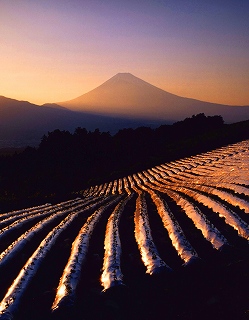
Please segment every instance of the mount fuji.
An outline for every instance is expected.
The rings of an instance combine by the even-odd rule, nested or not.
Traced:
[[[14,147],[30,145],[38,145],[42,136],[48,132],[56,129],[73,131],[77,127],[83,127],[90,131],[98,128],[102,131],[108,131],[114,133],[123,128],[135,128],[141,126],[157,127],[162,124],[170,124],[196,114],[203,113],[207,116],[221,115],[226,123],[232,123],[249,119],[249,106],[231,106],[205,102],[178,96],[165,91],[140,79],[129,73],[119,73],[98,87],[89,92],[69,101],[49,104],[50,103],[40,106],[24,101],[20,101],[2,96],[0,96],[0,148],[7,147]]]
[[[217,115],[221,115],[226,122],[235,122],[249,119],[249,106],[232,106],[206,102],[194,99],[182,97],[168,92],[148,83],[129,73],[118,73],[98,87],[72,100],[64,102],[59,102],[58,104],[72,110],[108,116],[143,119],[158,120],[164,120],[168,122],[174,122],[193,115],[193,114],[204,113],[208,116]]]

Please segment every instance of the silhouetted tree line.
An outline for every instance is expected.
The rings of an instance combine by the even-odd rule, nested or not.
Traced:
[[[147,127],[140,127],[136,129],[122,129],[112,136],[109,132],[100,132],[98,128],[92,132],[82,128],[78,128],[73,132],[56,130],[43,136],[38,148],[27,147],[22,153],[9,156],[0,156],[0,208],[9,203],[13,204],[16,200],[20,207],[20,201],[31,203],[44,202],[44,198],[51,200],[62,200],[70,195],[72,191],[81,190],[89,186],[113,180],[163,163],[210,150],[217,147],[249,138],[249,121],[229,125],[225,125],[221,116],[206,116],[202,114],[198,114],[172,125],[163,125],[155,129]]]

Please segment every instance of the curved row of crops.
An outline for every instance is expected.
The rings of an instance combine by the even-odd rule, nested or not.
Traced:
[[[37,320],[41,309],[52,317],[65,308],[73,308],[81,299],[81,290],[88,289],[87,275],[93,274],[95,288],[105,293],[111,288],[131,283],[132,272],[136,273],[136,265],[142,273],[155,274],[169,274],[176,269],[188,268],[223,253],[228,248],[247,248],[249,237],[249,140],[199,155],[160,165],[142,172],[100,185],[94,186],[81,192],[79,198],[54,205],[46,204],[42,206],[0,214],[0,273],[3,278],[0,289],[1,300],[0,305],[0,319],[17,319],[24,314],[27,319],[29,312],[28,301],[39,287],[44,288],[50,292],[48,300],[44,304],[42,299],[35,315]],[[90,270],[91,260],[95,259],[97,272]],[[44,278],[44,271],[50,268],[53,272]],[[133,271],[125,273],[128,263]],[[159,237],[156,226],[162,230]],[[51,261],[56,264],[50,265]]]

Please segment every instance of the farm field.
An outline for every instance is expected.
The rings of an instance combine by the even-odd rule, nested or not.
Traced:
[[[159,319],[163,313],[165,319],[249,319],[249,245],[249,140],[247,140],[202,154],[163,164],[135,174],[81,191],[76,199],[56,204],[49,204],[0,214],[0,319]]]

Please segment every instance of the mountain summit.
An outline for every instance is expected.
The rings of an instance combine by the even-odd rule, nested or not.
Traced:
[[[231,106],[205,102],[193,99],[178,96],[163,90],[129,73],[118,73],[101,85],[87,93],[80,96],[72,100],[58,103],[58,104],[73,110],[104,115],[120,116],[124,117],[144,119],[172,121],[177,121],[194,114],[203,113],[207,115],[222,115],[226,122],[232,122],[244,120],[249,118],[249,106]]]

